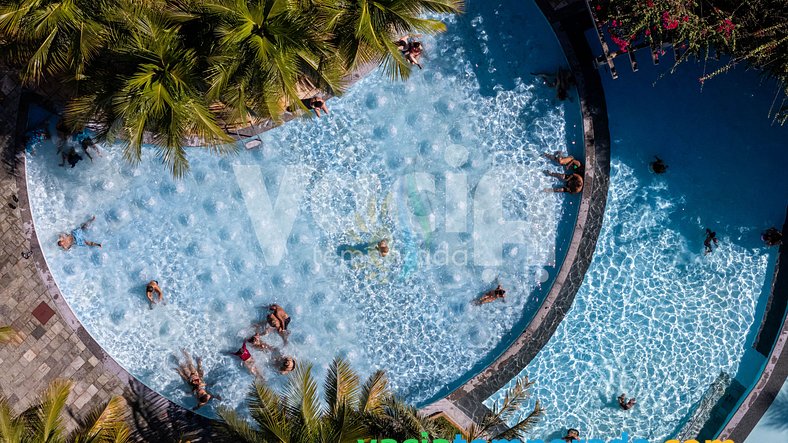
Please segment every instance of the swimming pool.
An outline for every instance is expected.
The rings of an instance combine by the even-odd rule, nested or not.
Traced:
[[[551,167],[541,152],[574,149],[580,132],[577,102],[560,102],[529,73],[551,71],[565,62],[556,41],[534,4],[519,5],[516,14],[508,14],[515,2],[496,3],[469,2],[467,15],[449,21],[449,33],[427,41],[427,66],[405,83],[392,83],[375,72],[355,85],[345,97],[329,101],[329,118],[295,121],[261,135],[262,147],[220,159],[198,150],[190,150],[191,176],[173,181],[148,150],[137,168],[125,164],[117,147],[104,147],[104,157],[84,161],[73,168],[60,168],[50,142],[27,156],[27,180],[36,228],[50,269],[73,310],[96,340],[126,369],[158,392],[190,408],[195,403],[174,371],[172,356],[182,348],[204,359],[208,382],[230,407],[239,407],[251,379],[230,355],[252,331],[251,323],[263,319],[264,306],[277,301],[292,315],[290,344],[283,351],[322,370],[335,355],[344,355],[364,375],[379,367],[387,370],[397,391],[413,402],[423,401],[468,376],[470,370],[490,360],[532,315],[551,282],[573,223],[578,198],[542,192],[555,183],[540,172]],[[64,253],[54,244],[58,233],[75,228],[93,213],[98,218],[85,237],[103,243],[103,249],[77,248]],[[469,303],[498,280],[508,288],[507,302],[477,307]],[[168,304],[149,310],[143,288],[151,278],[160,282]],[[259,368],[275,387],[283,381],[256,352]],[[391,239],[392,253],[384,259],[370,247],[381,238]],[[265,339],[279,348],[282,340],[272,334]]]
[[[767,114],[775,90],[770,82],[759,85],[756,73],[739,70],[706,83],[702,93],[697,82],[704,65],[688,65],[654,83],[661,70],[642,62],[638,74],[620,65],[618,81],[602,72],[610,119],[612,170],[605,219],[593,260],[573,306],[549,342],[522,373],[536,382],[534,394],[547,409],[545,418],[528,434],[535,438],[555,438],[569,426],[579,429],[583,438],[614,439],[623,433],[657,443],[676,434],[721,371],[736,377],[750,337],[761,321],[755,317],[764,284],[772,277],[775,248],[767,249],[759,239],[761,231],[771,226],[781,226],[788,197],[788,178],[780,165],[786,161],[785,142],[788,128],[771,126]],[[704,229],[715,229],[721,245],[710,255],[703,255]],[[615,399],[622,392],[639,400],[633,411],[621,411]],[[656,154],[669,166],[666,175],[655,175],[648,169]],[[501,398],[502,390],[485,403],[489,405]]]

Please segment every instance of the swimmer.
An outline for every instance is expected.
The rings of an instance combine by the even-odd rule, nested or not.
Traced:
[[[151,280],[146,286],[146,295],[149,300],[149,308],[153,310],[153,305],[157,302],[153,300],[153,296],[154,292],[158,294],[158,303],[163,301],[163,292],[159,286],[158,282],[155,280]]]
[[[232,353],[234,355],[240,358],[243,366],[256,378],[262,378],[258,371],[256,367],[254,358],[248,350],[246,346],[246,342],[244,341],[241,348],[237,351]]]
[[[782,244],[782,233],[774,227],[772,227],[767,230],[763,232],[761,238],[765,243],[769,247],[773,246],[777,246]]]
[[[630,410],[636,403],[636,399],[631,397],[628,401],[626,398],[626,394],[622,393],[617,399],[620,406],[623,410]]]
[[[267,352],[268,351],[274,351],[277,349],[272,346],[262,341],[261,333],[257,332],[251,337],[246,341],[254,347],[259,350]]]
[[[554,154],[544,153],[543,156],[553,161],[562,166],[568,171],[576,172],[582,175],[583,173],[583,166],[581,162],[570,155],[566,156],[567,157],[562,156],[560,151],[556,151]]]
[[[318,118],[321,116],[320,110],[324,111],[327,116],[329,111],[325,103],[325,101],[322,97],[318,95],[311,98],[307,103],[307,108],[314,111]]]
[[[410,64],[418,66],[420,70],[424,68],[420,63],[420,58],[424,48],[423,44],[419,41],[415,40],[417,37],[421,37],[420,33],[415,35],[406,35],[402,37],[395,43],[401,54]]]
[[[656,174],[664,174],[666,171],[668,167],[658,156],[654,156],[655,160],[649,164],[650,170]]]
[[[505,291],[499,283],[496,288],[488,292],[478,299],[476,303],[478,305],[489,303],[499,299],[504,299],[505,297],[506,289]]]
[[[97,145],[89,136],[81,141],[81,145],[84,152],[92,162],[94,158],[89,154],[89,149],[93,149],[95,151],[96,155],[100,157],[101,153]]]
[[[67,161],[72,168],[74,168],[78,162],[82,160],[82,156],[78,154],[75,148],[70,147],[66,150],[62,145],[58,150],[61,156],[61,162],[59,166],[63,167]]]
[[[534,73],[530,73],[533,75],[543,79],[545,85],[552,88],[556,88],[557,98],[562,101],[569,98],[568,91],[571,86],[575,84],[574,78],[569,70],[561,68],[560,67],[556,74]]]
[[[286,331],[290,322],[291,318],[282,307],[276,304],[269,305],[269,311],[278,319],[280,323],[280,327],[278,329],[279,332]]]
[[[380,254],[382,258],[389,254],[389,247],[387,239],[383,239],[378,242],[375,248]]]
[[[266,325],[264,328],[262,335],[267,335],[271,330],[275,330],[279,334],[283,341],[283,344],[286,346],[288,342],[288,332],[283,328],[282,323],[276,315],[275,313],[269,313],[266,318]],[[257,325],[256,328],[260,326],[261,325]]]
[[[704,240],[704,244],[705,250],[704,255],[710,254],[713,250],[712,246],[718,244],[718,240],[716,237],[716,232],[712,231],[707,228],[706,231],[706,239]]]
[[[198,404],[191,410],[196,410],[205,405],[213,398],[221,400],[220,396],[210,393],[207,389],[207,385],[204,381],[204,371],[202,365],[202,361],[200,357],[196,358],[197,365],[195,366],[189,354],[185,350],[181,350],[185,358],[185,363],[179,363],[176,370],[184,381],[188,383],[198,402]]]
[[[566,174],[554,173],[546,170],[542,171],[547,175],[557,178],[565,182],[567,185],[559,188],[548,188],[544,191],[551,192],[559,192],[576,194],[582,192],[584,184],[583,177],[579,173]]]
[[[57,244],[59,246],[64,250],[69,250],[73,245],[82,246],[98,247],[100,248],[103,246],[99,243],[89,241],[84,238],[85,231],[87,230],[95,219],[95,216],[92,216],[91,219],[82,224],[79,228],[72,230],[70,234],[62,233],[59,236]]]
[[[294,370],[296,366],[296,362],[295,358],[288,356],[282,356],[277,359],[275,363],[277,367],[280,374],[284,375]]]
[[[579,431],[575,429],[568,429],[567,431],[567,435],[561,439],[567,443],[571,443],[575,441],[579,441],[580,440],[579,435]]]
[[[206,386],[203,380],[204,376],[204,371],[202,367],[202,361],[200,357],[196,357],[196,366],[194,363],[189,353],[183,349],[181,350],[185,361],[182,363],[178,362],[178,366],[176,370],[183,380],[191,386],[193,392],[197,390],[200,386]]]

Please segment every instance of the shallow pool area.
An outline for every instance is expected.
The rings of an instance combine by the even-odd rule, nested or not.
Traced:
[[[567,427],[578,428],[582,438],[614,439],[623,434],[657,443],[675,436],[695,410],[703,396],[721,373],[736,377],[751,340],[760,323],[757,312],[773,272],[775,248],[766,248],[758,237],[769,226],[781,226],[788,197],[788,179],[779,166],[786,160],[785,142],[788,128],[771,125],[767,115],[774,90],[769,82],[759,85],[756,73],[739,70],[708,82],[701,93],[697,81],[703,65],[682,66],[677,74],[656,79],[664,70],[642,63],[638,74],[620,65],[618,81],[602,71],[610,120],[612,169],[605,219],[593,260],[572,307],[550,341],[521,373],[536,382],[533,393],[547,410],[544,418],[527,434],[533,438],[561,438]],[[715,230],[720,244],[710,255],[704,255],[705,228]],[[638,400],[631,411],[622,411],[615,400],[622,392]],[[658,176],[648,169],[656,154],[669,166],[666,173]],[[486,401],[487,406],[501,399],[503,389]]]
[[[386,368],[396,390],[410,401],[421,402],[459,382],[472,369],[490,358],[522,324],[530,319],[559,267],[580,197],[543,192],[558,183],[541,173],[543,169],[558,170],[540,154],[560,150],[578,155],[578,104],[556,101],[555,93],[529,74],[553,69],[563,62],[559,47],[535,5],[526,5],[523,15],[496,19],[507,3],[473,4],[466,16],[449,22],[449,33],[427,40],[426,66],[405,83],[393,83],[377,72],[358,82],[344,97],[328,101],[329,117],[297,120],[261,135],[262,146],[223,159],[196,149],[189,152],[192,173],[182,180],[172,180],[149,149],[139,166],[125,164],[119,146],[102,146],[103,156],[61,168],[52,142],[43,143],[27,156],[28,189],[38,237],[52,273],[72,309],[91,335],[126,369],[156,391],[187,407],[196,404],[173,369],[180,348],[204,359],[207,381],[226,407],[239,407],[252,379],[230,354],[253,332],[252,323],[263,320],[266,305],[279,302],[293,318],[288,346],[274,333],[264,339],[301,362],[313,363],[321,373],[335,355],[346,356],[363,375]],[[103,243],[102,249],[76,247],[64,253],[55,245],[58,233],[72,230],[93,214],[97,217],[85,238]],[[508,288],[506,302],[479,307],[469,303],[498,282]],[[267,354],[252,350],[260,370],[274,387],[285,380],[270,367]],[[161,284],[166,302],[149,309],[144,286],[152,278]],[[373,245],[382,238],[390,241],[392,253],[382,258]],[[518,26],[525,20],[530,24],[525,37]]]

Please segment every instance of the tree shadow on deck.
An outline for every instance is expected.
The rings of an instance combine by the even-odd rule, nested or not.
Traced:
[[[207,442],[222,441],[221,437],[213,427],[214,421],[195,413],[175,404],[152,390],[137,380],[131,380],[124,395],[128,404],[129,422],[132,431],[131,435],[132,441],[157,443],[176,442]]]

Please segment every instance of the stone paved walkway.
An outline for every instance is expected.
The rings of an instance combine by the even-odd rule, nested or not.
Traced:
[[[90,409],[116,395],[122,394],[126,383],[105,366],[105,355],[85,343],[60,312],[50,294],[51,279],[47,284],[41,277],[49,273],[38,268],[40,251],[36,251],[27,259],[22,256],[24,252],[39,248],[31,244],[32,227],[24,224],[22,211],[27,209],[26,196],[21,195],[17,186],[18,163],[14,163],[13,150],[16,136],[17,116],[21,91],[13,76],[3,72],[0,82],[0,146],[4,154],[4,164],[0,171],[0,264],[0,325],[10,325],[19,333],[16,341],[0,346],[0,393],[9,400],[15,411],[19,412],[31,404],[53,379],[60,378],[72,379],[73,385],[68,411],[72,417],[81,417]]]

